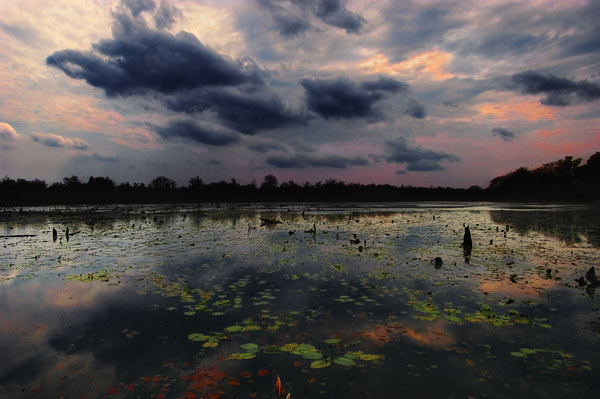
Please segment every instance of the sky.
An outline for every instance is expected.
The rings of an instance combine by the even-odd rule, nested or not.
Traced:
[[[184,186],[195,175],[207,182],[235,179],[245,184],[273,173],[281,181],[312,182],[333,179],[351,182],[423,186],[486,187],[491,179],[522,166],[533,168],[569,155],[586,159],[600,148],[600,0],[473,1],[257,0],[0,0],[0,176],[58,181],[67,176],[108,176],[117,182],[149,182],[156,176],[166,175]]]

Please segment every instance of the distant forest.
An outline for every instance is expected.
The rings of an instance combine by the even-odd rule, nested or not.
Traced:
[[[157,177],[148,185],[141,183],[116,183],[108,177],[91,177],[84,183],[76,176],[66,177],[60,182],[49,184],[41,180],[12,179],[7,176],[0,180],[0,206],[16,206],[76,204],[158,203],[275,202],[352,202],[441,201],[556,201],[587,202],[600,200],[600,152],[596,152],[584,164],[582,159],[569,156],[534,169],[523,167],[505,175],[494,178],[487,188],[473,186],[467,189],[444,187],[422,187],[348,183],[335,180],[328,180],[324,182],[298,184],[293,181],[281,182],[272,174],[266,175],[260,185],[254,183],[242,185],[235,180],[206,183],[199,177],[191,178],[187,186],[178,186],[174,180],[164,176]]]

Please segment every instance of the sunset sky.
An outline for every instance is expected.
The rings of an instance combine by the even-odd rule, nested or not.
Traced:
[[[207,182],[235,178],[244,184],[272,172],[281,181],[312,182],[331,178],[351,182],[468,187],[472,185],[487,186],[492,178],[523,166],[533,167],[570,155],[586,159],[600,147],[600,1],[482,1],[200,0],[163,1],[159,0],[0,0],[0,176],[57,181],[66,176],[108,176],[116,181],[147,182],[161,174],[184,184],[195,175]]]

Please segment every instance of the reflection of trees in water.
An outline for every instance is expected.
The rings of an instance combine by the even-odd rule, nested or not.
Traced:
[[[596,247],[600,247],[600,209],[584,209],[582,210],[556,211],[516,211],[496,210],[490,211],[490,216],[493,222],[504,225],[508,225],[520,234],[524,235],[531,231],[535,231],[551,237],[557,238],[570,245],[581,241],[584,235],[592,246]]]

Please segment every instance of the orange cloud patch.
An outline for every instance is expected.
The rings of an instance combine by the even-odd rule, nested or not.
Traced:
[[[391,75],[414,73],[421,77],[428,76],[436,80],[442,80],[454,77],[454,75],[445,71],[445,68],[452,58],[452,54],[443,52],[436,50],[418,54],[404,61],[397,63],[391,63],[387,57],[380,53],[363,61],[358,65],[369,73],[383,73]]]
[[[539,276],[531,275],[522,279],[522,282],[512,283],[507,275],[503,280],[481,282],[479,288],[481,291],[513,297],[522,297],[539,296],[547,290],[554,288],[559,285],[555,280],[545,279]]]
[[[482,115],[486,116],[489,115],[497,119],[503,120],[518,119],[525,119],[531,121],[535,121],[543,119],[555,119],[555,110],[552,109],[543,105],[538,102],[520,102],[511,104],[503,103],[483,103],[478,105],[478,109]]]
[[[439,321],[422,331],[418,331],[402,325],[398,323],[393,323],[382,325],[378,325],[369,330],[362,330],[358,332],[363,339],[368,339],[380,344],[386,344],[395,336],[404,335],[419,344],[444,349],[450,348],[455,342],[453,338],[443,331],[444,326],[443,322]]]
[[[408,328],[406,330],[406,334],[407,336],[421,345],[436,347],[443,349],[449,349],[455,342],[453,338],[445,333],[441,330],[442,326],[440,323],[436,323],[440,328],[428,328],[424,331],[418,331]]]
[[[121,145],[136,149],[153,149],[161,147],[154,139],[154,138],[146,129],[142,128],[126,128],[119,131],[121,137],[116,137],[111,140],[120,145]]]

